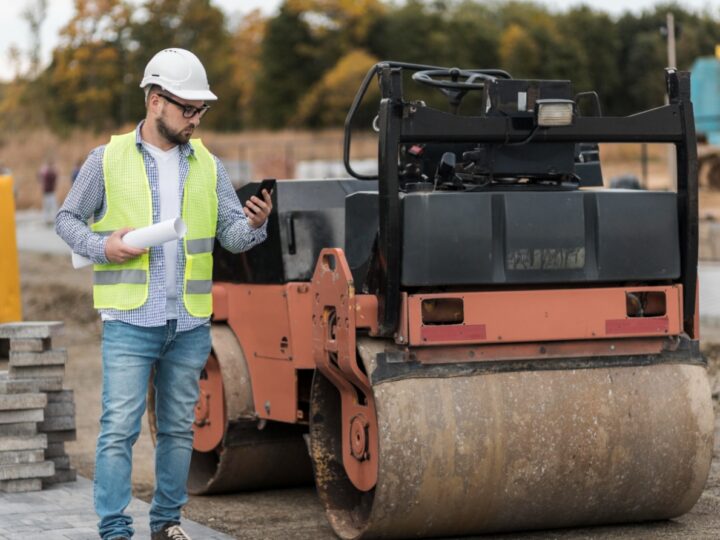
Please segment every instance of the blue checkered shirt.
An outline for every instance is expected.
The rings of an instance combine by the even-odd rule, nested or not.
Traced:
[[[109,263],[104,253],[107,237],[92,232],[87,224],[91,216],[97,222],[104,214],[107,209],[103,168],[104,144],[90,152],[56,218],[56,232],[75,252],[99,264]],[[223,247],[234,253],[245,251],[265,240],[267,222],[257,229],[251,227],[222,163],[215,157],[217,168],[217,190],[218,202],[217,237]],[[162,246],[150,248],[149,294],[147,302],[139,308],[130,310],[99,310],[104,317],[143,327],[161,326],[167,323],[166,310],[165,262]],[[184,249],[177,249],[178,256],[176,265],[178,309],[177,331],[187,331],[207,322],[208,318],[197,318],[190,315],[184,306],[183,289],[185,266]],[[136,144],[143,157],[152,195],[153,223],[158,223],[160,216],[160,194],[158,168],[154,158],[144,147],[140,131],[142,122],[136,127]],[[195,152],[189,143],[180,146],[180,173],[179,196],[182,196],[189,169],[187,158]]]

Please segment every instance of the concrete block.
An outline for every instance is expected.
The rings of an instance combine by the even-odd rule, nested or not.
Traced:
[[[48,445],[47,437],[46,434],[35,434],[37,435],[25,436],[0,436],[0,451],[13,451],[45,449]]]
[[[0,394],[0,411],[24,409],[28,409],[45,408],[47,404],[47,398],[45,393],[18,393],[16,394]]]
[[[61,321],[42,322],[34,321],[24,321],[26,322],[5,323],[0,325],[0,338],[17,339],[27,339],[46,338],[58,335],[62,333],[63,325]]]
[[[55,474],[54,463],[51,461],[45,461],[38,463],[23,464],[13,465],[0,465],[0,480],[12,480],[30,478],[42,478],[49,477]]]
[[[0,411],[0,424],[7,423],[36,422],[40,422],[44,419],[43,409],[27,409],[23,410]]]
[[[48,391],[47,396],[48,404],[55,403],[74,402],[74,391],[70,389],[65,390],[49,392]]]
[[[9,360],[10,370],[12,374],[12,367],[45,366],[65,366],[67,359],[67,353],[66,349],[52,349],[42,352],[20,352],[13,350],[10,351]]]
[[[44,419],[44,421],[40,421],[38,425],[38,432],[54,432],[59,431],[74,430],[76,426],[74,414],[71,416],[58,416]]]
[[[0,373],[0,394],[25,393],[32,393],[62,390],[63,381],[62,377],[48,378],[38,378],[24,379],[18,378],[10,379],[7,370]]]
[[[51,458],[63,456],[67,453],[66,452],[64,446],[64,442],[51,442],[50,444],[49,442],[45,451],[45,458]]]
[[[71,469],[67,469],[56,471],[55,474],[49,477],[44,477],[42,480],[43,487],[45,487],[59,483],[72,482],[77,481],[77,471],[73,468],[69,468]]]
[[[8,451],[2,452],[0,450],[0,467],[7,465],[34,463],[45,461],[44,451],[40,449],[38,450]],[[57,468],[57,462],[50,460],[54,462]],[[68,468],[69,466],[69,457],[68,459]],[[60,464],[64,464],[63,460]]]
[[[42,352],[51,349],[51,338],[35,338],[33,339],[10,339],[10,349],[15,352]]]
[[[9,379],[41,378],[63,378],[65,369],[63,365],[31,366],[18,366],[10,365],[9,374]]]
[[[65,455],[64,456],[60,456],[47,459],[55,464],[55,468],[56,472],[60,470],[66,470],[70,468],[70,460],[69,456]]]
[[[76,412],[75,404],[71,402],[59,402],[57,403],[50,403],[45,407],[44,411],[46,420],[51,417],[68,416],[74,416]]]
[[[20,422],[14,423],[0,424],[0,437],[5,436],[32,436],[38,434],[37,423],[35,422]]]
[[[42,489],[42,480],[39,478],[30,478],[28,479],[10,480],[4,481],[0,481],[0,491],[7,493],[21,493],[39,491]]]
[[[51,431],[46,433],[48,443],[73,441],[76,440],[76,429],[61,431]]]

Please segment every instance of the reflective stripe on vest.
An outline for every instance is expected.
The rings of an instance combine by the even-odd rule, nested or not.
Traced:
[[[217,174],[215,160],[199,139],[191,141],[195,153],[187,158],[189,168],[183,191],[182,216],[188,228],[183,244],[186,261],[184,281],[184,301],[187,311],[194,317],[208,317],[212,311],[212,256],[217,218],[217,197],[216,190]],[[135,131],[122,135],[113,137],[104,150],[103,169],[105,179],[106,213],[100,221],[91,226],[96,234],[109,235],[114,231],[126,227],[140,228],[152,224],[152,200],[142,152],[137,149]],[[149,289],[149,252],[124,263],[95,265],[93,293],[95,308],[126,310],[140,308],[147,300]]]
[[[94,284],[99,285],[108,285],[125,283],[128,284],[145,284],[147,281],[147,271],[143,270],[117,270],[113,271],[107,270],[102,271],[94,271]]]
[[[214,243],[215,238],[198,238],[200,239],[190,240],[187,243],[187,253],[192,254],[206,253],[210,253],[213,251]]]

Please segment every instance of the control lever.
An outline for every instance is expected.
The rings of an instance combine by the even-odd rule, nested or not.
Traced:
[[[435,186],[449,183],[458,188],[462,186],[461,180],[455,176],[456,164],[456,155],[452,152],[445,152],[442,156],[435,175]]]

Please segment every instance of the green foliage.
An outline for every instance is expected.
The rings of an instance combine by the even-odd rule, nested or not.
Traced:
[[[9,127],[49,123],[58,129],[78,126],[105,129],[135,123],[144,115],[143,95],[138,86],[146,63],[155,52],[172,45],[193,50],[205,64],[212,89],[220,98],[202,124],[213,129],[321,127],[341,124],[357,88],[367,69],[376,61],[386,59],[432,65],[506,69],[516,77],[572,79],[576,91],[597,90],[606,114],[621,115],[660,105],[664,97],[663,69],[667,62],[665,37],[661,32],[667,12],[673,12],[679,31],[677,39],[677,67],[686,70],[699,55],[711,55],[720,38],[718,14],[687,11],[678,4],[667,4],[642,12],[614,17],[585,5],[560,12],[528,1],[431,0],[284,0],[276,14],[266,17],[257,11],[247,15],[234,28],[212,0],[74,0],[75,15],[63,30],[49,66],[42,70],[37,64],[37,39],[24,65],[35,66],[1,87],[0,111]],[[36,0],[36,10],[25,15],[30,35],[39,36],[46,0]],[[444,99],[435,91],[419,87],[412,96],[440,106]],[[377,93],[369,95],[359,115],[371,118],[377,106]],[[408,79],[406,88],[415,87]]]

